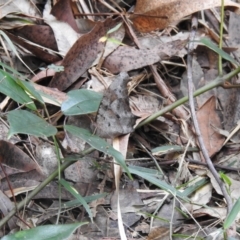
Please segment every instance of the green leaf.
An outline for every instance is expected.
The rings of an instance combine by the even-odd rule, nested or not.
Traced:
[[[14,136],[12,135],[20,133],[24,134],[28,134],[33,135],[39,137],[47,137],[55,135],[57,133],[57,129],[53,126],[48,123],[43,119],[28,111],[24,110],[16,110],[9,112],[7,116],[10,126],[9,133],[9,137]]]
[[[107,32],[107,34],[110,34],[116,31],[122,26],[123,22],[121,22]]]
[[[216,52],[217,53],[224,59],[229,61],[236,65],[238,65],[237,61],[233,58],[227,53],[221,49],[214,43],[209,39],[207,38],[201,38],[200,41],[201,42],[209,48]]]
[[[231,180],[227,175],[220,171],[219,173],[220,177],[225,183],[226,184],[230,187],[232,185],[232,181]]]
[[[60,225],[46,225],[37,227],[27,230],[16,232],[15,234],[11,234],[3,237],[2,240],[25,240],[29,239],[34,240],[61,240],[68,239],[77,228],[83,225],[87,224],[87,222],[78,223],[80,222],[77,223]]]
[[[66,95],[68,95],[68,99],[62,103],[61,109],[64,114],[67,115],[79,115],[86,114],[99,111],[98,110],[99,106],[102,99],[102,95],[96,92],[89,90],[83,89],[79,89],[81,90],[75,90],[71,91]]]
[[[36,107],[32,100],[26,93],[16,82],[11,75],[7,73],[2,70],[0,70],[0,92],[8,96],[14,100],[15,101],[21,104],[24,104],[29,108],[33,110],[36,110]]]
[[[1,62],[0,61],[0,65],[3,69],[7,69],[9,73],[10,71],[13,76],[14,74],[14,78],[16,75],[18,78],[25,79],[26,77],[14,69],[7,65]]]
[[[159,171],[155,169],[148,168],[137,166],[131,165],[130,164],[128,168],[134,169],[136,171],[140,172],[144,172],[146,174],[156,177],[162,178],[163,176],[163,174]]]
[[[99,199],[102,198],[106,197],[109,194],[105,193],[101,193],[103,194],[98,194],[90,196],[83,197],[84,200],[88,203]],[[63,208],[67,208],[78,207],[82,205],[82,203],[80,203],[78,199],[74,199],[76,200],[73,200],[66,202],[62,205]]]
[[[223,225],[224,230],[228,229],[233,223],[235,220],[240,210],[240,197],[236,202],[232,208],[230,212],[226,218]]]
[[[92,213],[87,203],[84,198],[80,195],[76,189],[71,186],[68,182],[63,179],[60,179],[59,182],[64,186],[66,190],[70,192],[79,202],[79,203],[83,205],[83,206],[87,212],[91,220],[91,222],[93,222],[93,218]]]
[[[124,160],[125,160],[122,154],[116,150],[109,144],[104,140],[99,137],[94,135],[90,132],[88,130],[76,127],[75,126],[65,125],[65,130],[66,130],[75,136],[76,136],[84,140],[93,147],[98,150],[114,157],[117,162],[126,172],[131,179],[132,179],[131,175],[128,169]]]
[[[125,46],[127,45],[118,40],[114,38],[109,38],[111,37],[107,38],[107,41],[113,43],[117,44],[118,45]]]
[[[189,196],[193,193],[198,189],[202,187],[208,183],[210,181],[206,178],[202,178],[202,180],[199,176],[200,180],[196,181],[194,184],[187,187],[186,188],[183,192],[183,195],[188,196]]]
[[[182,199],[188,201],[187,197],[182,193],[176,189],[172,186],[168,184],[164,181],[162,181],[158,179],[154,176],[151,174],[144,172],[140,171],[134,166],[129,166],[129,168],[128,168],[130,173],[135,174],[150,182],[156,186],[157,186],[162,189],[175,196],[177,196]]]

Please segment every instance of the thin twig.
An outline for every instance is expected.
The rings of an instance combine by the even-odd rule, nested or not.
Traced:
[[[202,137],[198,122],[196,116],[194,104],[193,91],[192,69],[192,57],[194,44],[193,40],[194,40],[196,34],[197,24],[197,17],[193,14],[192,21],[192,26],[190,36],[189,44],[188,48],[187,67],[188,88],[189,104],[192,117],[193,124],[195,129],[197,138],[199,143],[199,146],[205,159],[207,164],[210,171],[213,175],[220,187],[222,191],[223,195],[226,200],[227,204],[227,209],[228,213],[231,211],[232,207],[232,200],[229,195],[228,193],[225,185],[221,180],[209,156]]]

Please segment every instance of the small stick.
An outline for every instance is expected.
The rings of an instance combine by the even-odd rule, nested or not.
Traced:
[[[194,104],[193,94],[193,90],[192,69],[192,57],[194,45],[193,39],[194,40],[198,23],[197,17],[194,14],[192,17],[192,23],[190,36],[188,49],[187,64],[188,89],[189,100],[189,104],[192,117],[193,124],[195,129],[197,138],[199,143],[199,146],[205,159],[207,164],[210,171],[213,175],[220,187],[222,191],[223,195],[226,200],[227,204],[227,210],[228,214],[231,211],[232,207],[232,200],[228,193],[225,185],[220,178],[209,156],[205,145],[202,137],[198,122],[196,116]]]

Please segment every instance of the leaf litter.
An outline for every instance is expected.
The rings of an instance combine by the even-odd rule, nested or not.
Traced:
[[[12,67],[2,70],[0,103],[1,111],[0,143],[1,161],[1,211],[5,218],[0,223],[1,228],[7,221],[5,234],[6,240],[10,231],[30,228],[37,233],[39,226],[57,222],[66,225],[65,235],[76,239],[84,234],[85,239],[118,239],[177,239],[181,236],[204,237],[216,235],[221,239],[222,221],[227,217],[227,207],[218,184],[208,169],[196,138],[188,103],[172,106],[188,94],[187,85],[189,70],[187,66],[188,45],[191,19],[187,16],[199,12],[199,24],[194,44],[194,55],[192,73],[194,91],[209,85],[219,76],[218,51],[225,57],[221,70],[223,76],[234,70],[232,58],[213,47],[204,45],[199,41],[203,36],[218,45],[219,21],[221,1],[164,1],[153,1],[137,0],[133,15],[123,11],[133,5],[132,1],[116,1],[116,5],[101,1],[81,1],[82,13],[77,2],[60,0],[52,6],[51,1],[43,2],[34,5],[29,1],[20,0],[19,6],[12,2],[4,3],[1,9],[1,26],[8,38],[1,39],[1,63]],[[229,82],[200,93],[195,99],[195,109],[202,136],[212,161],[221,174],[229,194],[234,202],[239,198],[238,192],[240,180],[238,175],[239,137],[239,80],[236,74]],[[235,58],[234,65],[239,57],[239,30],[239,4],[225,0],[225,33],[228,37],[223,48]],[[19,208],[17,225],[15,217],[5,220],[28,191],[36,191],[23,216]],[[90,209],[94,222],[83,225],[74,234],[66,228],[68,223],[89,221]],[[40,95],[35,98],[36,94],[18,81],[28,80]],[[29,68],[23,67],[11,44],[15,46],[19,55]],[[90,146],[94,148],[86,157],[81,154]],[[50,179],[41,191],[37,189],[46,179]],[[68,181],[60,190],[60,181]],[[21,78],[11,68],[23,74]],[[112,12],[120,9],[118,17]],[[240,233],[233,231],[236,240]],[[238,228],[238,214],[234,225]],[[51,179],[52,171],[57,178]],[[86,209],[85,200],[91,207]],[[78,199],[84,199],[83,205]],[[111,17],[106,17],[107,11]]]

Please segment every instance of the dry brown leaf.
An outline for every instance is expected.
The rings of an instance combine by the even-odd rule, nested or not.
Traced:
[[[27,172],[17,173],[13,175],[10,175],[9,178],[11,184],[12,192],[9,188],[9,185],[6,179],[3,179],[1,185],[5,194],[9,197],[12,197],[12,193],[16,196],[19,194],[31,191],[32,190],[38,186],[38,185],[46,178],[41,175],[35,170],[31,170],[33,171]],[[43,198],[47,197],[46,196],[42,197]]]
[[[156,227],[158,228],[153,228],[149,234],[147,238],[147,240],[166,240],[170,238],[169,233],[170,235],[170,229],[168,228],[160,227]]]
[[[215,218],[224,220],[226,217],[227,213],[227,209],[222,207],[213,207],[212,205],[210,209],[210,207],[208,208],[202,208],[195,211],[194,212],[193,216],[196,217],[208,216],[215,217]]]
[[[149,65],[153,64],[161,60],[160,56],[157,54],[156,50],[138,49],[136,49],[132,47],[124,46],[120,46],[117,50],[107,57],[103,64],[103,67],[108,69],[109,71],[113,73],[117,73],[123,71],[128,71],[140,68]]]
[[[104,22],[99,22],[90,33],[84,35],[78,39],[68,52],[63,60],[62,65],[65,67],[63,72],[56,73],[49,85],[51,87],[57,88],[62,91],[67,89],[71,85],[89,68],[97,57],[98,53],[102,51],[104,47],[104,43],[100,42],[99,43],[99,39],[105,35],[108,29],[112,27],[113,21],[114,20],[108,19]]]
[[[53,50],[56,51],[58,50],[56,41],[54,35],[53,31],[52,31],[51,27],[50,27],[46,25],[30,25],[20,28],[16,29],[14,32],[16,36],[19,36],[26,39],[43,47],[45,47]],[[39,56],[38,56],[38,57],[42,58]]]
[[[56,62],[61,60],[61,58],[55,54],[51,53],[49,49],[49,51],[47,51],[40,46],[32,44],[29,40],[28,42],[27,39],[17,37],[9,32],[6,32],[6,33],[11,40],[15,43],[16,43],[32,53],[34,55],[38,57],[45,62],[50,63]]]
[[[123,71],[128,71],[141,68],[142,67],[153,64],[161,60],[168,59],[172,56],[178,56],[182,57],[186,54],[185,46],[187,42],[186,40],[177,40],[166,43],[166,44],[161,42],[156,45],[152,45],[152,47],[148,49],[136,49],[132,47],[126,46],[121,46],[116,49],[112,54],[107,57],[103,64],[103,66],[113,73],[117,73]]]
[[[5,171],[8,175],[13,174],[17,172],[28,172],[35,169],[36,170],[40,173],[41,173],[40,167],[25,153],[20,149],[14,145],[6,141],[0,140],[0,160],[5,169]],[[0,178],[4,178],[5,177],[4,173],[0,170]]]
[[[76,21],[73,15],[73,13],[71,7],[71,1],[61,0],[59,0],[53,7],[51,11],[51,14],[55,16],[59,21],[62,21],[67,23],[77,32],[79,32],[78,25],[77,27]]]
[[[42,97],[45,103],[49,103],[54,105],[57,106],[61,106],[61,105],[65,100],[66,102],[67,97],[66,93],[58,91],[57,89],[54,89],[46,87],[37,84],[33,84],[34,87],[39,93]]]
[[[143,14],[147,16],[133,15],[132,20],[134,25],[136,29],[142,32],[148,32],[159,29],[163,29],[170,25],[182,20],[185,17],[195,12],[202,11],[200,10],[208,9],[221,6],[221,1],[217,0],[210,0],[206,1],[192,0],[193,1],[185,0],[138,0],[135,9],[134,13],[139,14]],[[232,6],[238,8],[240,7],[240,5],[229,0],[225,0],[224,3],[225,6]],[[161,17],[168,17],[166,18],[159,18]]]
[[[50,13],[51,11],[51,4],[49,0],[45,5],[44,11],[43,12],[43,16],[45,23],[46,23],[52,28],[58,47],[58,51],[61,55],[65,56],[66,54],[73,45],[78,39],[81,35],[77,32],[65,21],[67,19],[58,19]],[[65,4],[65,8],[64,10],[67,15],[70,10],[71,12],[71,9],[70,9]],[[62,14],[60,12],[57,16],[57,17]],[[53,11],[56,15],[57,11]],[[58,4],[57,7],[58,9]]]
[[[23,187],[17,187],[13,189],[13,191],[10,190],[10,189],[3,192],[7,195],[5,196],[12,197],[14,193],[14,196],[16,196],[20,194],[28,192],[34,190],[39,184],[39,182],[34,183],[36,184],[33,183],[31,186],[25,187],[27,186],[23,186],[25,184],[22,184],[22,186]],[[19,180],[21,180],[20,178]]]
[[[10,182],[11,183],[11,187],[15,196],[21,193],[26,192],[27,192],[33,189],[42,182],[45,178],[43,175],[44,174],[40,174],[35,170],[31,170],[33,171],[25,172],[19,172],[8,176],[9,181],[5,178],[1,180],[1,186],[4,192],[8,197],[12,197],[12,192],[9,188],[9,182]]]
[[[197,117],[202,136],[210,157],[220,150],[222,146],[225,139],[225,138],[214,130],[213,126],[220,128],[221,128],[221,122],[218,115],[216,111],[216,100],[215,96],[212,96],[208,101],[204,103],[204,104],[197,112]]]

